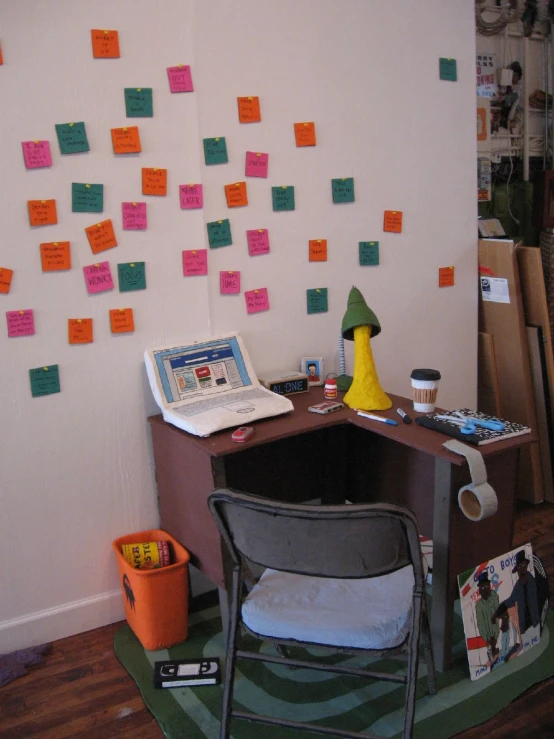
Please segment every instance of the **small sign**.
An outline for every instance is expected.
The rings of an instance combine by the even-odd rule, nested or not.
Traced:
[[[35,334],[34,315],[32,308],[23,310],[7,311],[6,314],[8,330],[8,337],[12,338],[15,337],[26,336]]]
[[[203,185],[191,183],[187,185],[179,185],[179,191],[180,203],[181,209],[194,209],[203,207]]]
[[[118,271],[119,291],[124,292],[140,290],[146,289],[145,262],[134,262],[132,263],[122,263],[117,265]]]
[[[328,288],[316,288],[306,290],[307,298],[307,313],[310,314],[328,312]]]
[[[93,342],[93,318],[82,318],[68,319],[68,320],[68,340],[69,344],[84,344]]]
[[[49,141],[45,140],[37,140],[35,141],[26,141],[22,143],[23,154],[26,168],[31,169],[48,167],[52,167],[52,161]]]
[[[230,245],[232,244],[232,238],[231,234],[230,223],[228,219],[221,220],[207,223],[207,228],[209,244],[210,248],[217,248]]]
[[[184,276],[192,276],[207,275],[208,271],[207,253],[207,249],[199,249],[197,250],[185,250],[182,252],[183,264],[183,272]]]
[[[297,147],[316,146],[315,122],[300,122],[294,124],[294,128],[296,144]]]
[[[228,154],[226,144],[225,137],[218,137],[216,138],[204,138],[203,143],[205,162],[206,165],[213,165],[228,163]]]
[[[191,69],[189,65],[176,65],[178,66],[168,67],[167,69],[170,91],[171,93],[192,92],[194,88],[191,75]]]
[[[129,127],[115,128],[111,129],[111,134],[114,154],[118,154],[141,153],[141,145],[138,126],[131,126]]]
[[[327,261],[327,239],[314,239],[309,241],[309,262],[316,262]]]
[[[77,183],[72,183],[72,212],[103,212],[103,202],[104,188],[103,184]]]
[[[120,56],[118,30],[111,30],[93,29],[91,32],[92,47],[93,53],[93,58],[119,58]]]
[[[402,229],[402,211],[384,211],[384,226],[383,228],[385,232],[401,233]]]
[[[13,270],[6,268],[0,267],[0,293],[5,294],[9,293],[13,276]]]
[[[457,64],[456,59],[448,58],[439,58],[439,75],[441,80],[453,81],[457,81]]]
[[[270,249],[269,238],[269,233],[267,229],[256,229],[254,230],[247,230],[247,239],[249,255],[252,256],[260,255],[269,253]]]
[[[32,397],[38,397],[61,392],[60,391],[59,367],[56,365],[45,366],[28,370],[29,374]]]
[[[295,199],[294,186],[279,186],[277,187],[272,187],[272,194],[273,210],[277,212],[282,211],[295,211]]]
[[[510,303],[509,285],[507,279],[487,276],[480,276],[481,290],[481,296],[483,300],[487,302]]]
[[[147,210],[145,202],[131,202],[122,202],[122,224],[124,230],[145,230],[147,227]]]
[[[132,308],[126,308],[124,309],[114,309],[109,311],[111,329],[112,333],[125,333],[135,331],[133,312]]]
[[[142,168],[142,195],[163,196],[167,196],[167,169],[154,167],[152,168]]]
[[[102,262],[83,267],[83,271],[88,293],[93,294],[113,289],[114,286],[109,261]]]
[[[56,124],[55,127],[60,149],[60,153],[63,155],[78,153],[88,152],[90,148],[87,137],[84,122]]]
[[[50,199],[48,200],[32,200],[28,201],[28,209],[30,225],[34,227],[57,224],[57,218],[56,199]]]
[[[355,198],[354,191],[354,181],[352,177],[347,178],[338,178],[332,179],[332,195],[333,203],[347,203],[354,202]]]
[[[70,241],[64,241],[58,242],[41,243],[40,248],[42,268],[43,272],[67,270],[71,269],[71,264]]]
[[[250,314],[269,310],[269,301],[267,288],[260,288],[244,292],[246,303],[247,313]]]
[[[364,242],[359,242],[359,262],[360,266],[377,266],[379,263],[379,241],[366,241]]]
[[[255,96],[250,96],[246,97],[237,97],[238,106],[239,123],[247,123],[260,122],[261,120],[259,97]]]
[[[439,268],[439,287],[445,287],[454,286],[455,282],[454,278],[455,276],[455,271],[454,266],[445,267]]]
[[[124,94],[126,113],[126,117],[153,117],[153,97],[152,88],[124,88]]]
[[[230,271],[220,271],[220,294],[240,294],[240,271]]]
[[[267,153],[246,151],[245,176],[267,178],[268,174],[268,162],[269,156]]]
[[[114,231],[111,219],[109,219],[86,228],[85,230],[92,252],[96,254],[103,251],[117,246],[117,242]]]
[[[247,189],[246,182],[243,181],[227,185],[225,185],[225,191],[228,208],[247,206],[248,202]]]

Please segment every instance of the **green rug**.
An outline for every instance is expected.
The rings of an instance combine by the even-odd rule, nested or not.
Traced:
[[[235,699],[245,709],[364,732],[372,732],[392,738],[402,736],[404,688],[393,683],[371,682],[356,678],[240,660],[235,685]],[[446,673],[437,673],[438,693],[434,696],[428,695],[425,662],[420,660],[414,739],[447,739],[494,716],[530,687],[554,674],[554,640],[549,637],[554,627],[554,613],[550,610],[540,644],[478,681],[470,682],[461,618],[456,613],[454,628],[454,667]],[[223,669],[224,651],[219,608],[215,606],[189,615],[189,639],[168,650],[146,651],[126,624],[116,633],[114,643],[117,656],[138,685],[146,704],[168,739],[218,739],[222,686],[210,686],[156,690],[153,686],[153,663],[159,660],[207,657],[220,657]],[[232,739],[293,739],[299,732],[237,720],[232,723]],[[406,664],[390,659],[375,660],[379,670],[404,670]],[[336,654],[327,657],[332,662],[360,662],[359,658]],[[260,651],[273,648],[268,644],[263,644]]]

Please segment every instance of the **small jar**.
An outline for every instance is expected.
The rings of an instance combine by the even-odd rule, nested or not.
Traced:
[[[337,386],[337,382],[336,377],[330,377],[328,376],[325,381],[324,390],[324,398],[328,400],[336,400],[338,395]]]

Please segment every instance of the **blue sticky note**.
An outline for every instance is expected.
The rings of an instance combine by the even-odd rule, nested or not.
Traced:
[[[145,262],[134,262],[130,263],[121,263],[117,265],[118,269],[119,292],[124,292],[140,290],[146,289]]]
[[[272,193],[273,211],[295,211],[295,199],[294,186],[279,186],[277,187],[272,187]]]
[[[317,288],[315,289],[309,289],[306,291],[307,297],[307,313],[310,314],[328,312],[328,288]]]
[[[75,122],[77,123],[55,124],[55,127],[60,149],[62,155],[75,153],[88,152],[90,149],[86,133],[84,122]]]
[[[228,162],[228,156],[225,137],[218,137],[216,138],[207,138],[203,139],[203,143],[205,160],[205,165],[214,165],[226,163]]]
[[[439,58],[439,75],[441,80],[457,81],[457,64],[456,59],[448,58]]]
[[[379,241],[372,241],[370,242],[359,242],[359,262],[360,266],[374,266],[379,264]]]
[[[354,202],[355,198],[354,193],[354,179],[350,177],[348,178],[340,178],[332,179],[332,195],[333,203],[343,203]]]
[[[225,219],[207,223],[207,228],[209,244],[210,248],[217,248],[230,245],[232,244],[232,239],[229,219]]]
[[[55,365],[45,366],[29,370],[29,374],[31,387],[32,397],[39,397],[60,392],[59,366]]]
[[[72,183],[72,212],[103,212],[103,184],[76,183]]]
[[[126,112],[126,117],[153,117],[153,97],[152,88],[124,88],[124,92]]]

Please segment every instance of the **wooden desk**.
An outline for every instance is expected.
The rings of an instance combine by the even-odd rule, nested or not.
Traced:
[[[219,533],[207,507],[206,498],[215,487],[230,487],[280,500],[301,501],[320,498],[327,503],[384,501],[406,506],[417,514],[421,534],[433,537],[434,549],[431,626],[437,669],[444,670],[450,664],[453,604],[458,596],[456,575],[511,548],[515,503],[515,485],[520,446],[536,439],[532,434],[480,447],[487,466],[488,479],[500,499],[496,516],[480,522],[469,522],[457,505],[458,489],[471,481],[465,458],[447,451],[442,445],[449,437],[415,424],[404,425],[394,411],[398,407],[411,411],[411,401],[390,394],[394,408],[381,414],[399,421],[398,427],[364,419],[348,408],[329,415],[308,413],[307,407],[323,399],[323,390],[319,387],[292,397],[295,412],[255,423],[255,435],[243,445],[231,441],[231,429],[201,439],[165,422],[161,415],[150,417],[162,528],[179,540],[191,554],[191,562],[223,591],[225,587],[226,555],[222,550]]]

